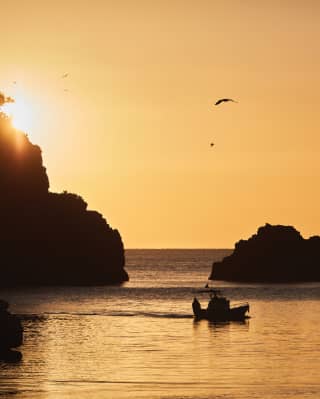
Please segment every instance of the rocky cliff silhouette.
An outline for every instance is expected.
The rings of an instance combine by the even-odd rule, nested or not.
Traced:
[[[88,285],[117,284],[129,279],[124,267],[125,261],[123,244],[119,232],[111,228],[99,212],[87,210],[87,204],[80,196],[66,192],[59,194],[49,192],[49,181],[42,160],[41,150],[37,145],[33,145],[25,134],[13,128],[10,121],[5,114],[0,113],[0,276],[0,286],[35,285]]]
[[[258,229],[257,233],[247,240],[241,240],[235,244],[235,248],[233,253],[225,258],[220,262],[214,262],[209,280],[221,280],[245,282],[270,282],[274,283],[320,281],[320,236],[315,236],[305,240],[301,235],[294,227],[290,226],[274,225],[267,224]]]

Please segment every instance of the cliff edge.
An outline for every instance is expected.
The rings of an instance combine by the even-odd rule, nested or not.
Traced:
[[[49,180],[43,164],[40,147],[31,143],[25,134],[13,128],[10,120],[5,114],[0,112],[0,272],[0,286],[4,287],[22,285],[92,285],[117,284],[128,280],[128,275],[124,268],[125,262],[123,243],[119,232],[111,228],[99,212],[87,210],[87,203],[78,195],[65,192],[59,194],[49,192]]]
[[[320,281],[320,236],[315,236],[305,240],[298,231],[292,226],[273,225],[267,224],[258,229],[257,233],[247,240],[241,240],[235,244],[234,252],[219,262],[213,263],[209,280],[220,280],[244,282],[268,282],[272,283],[301,282]]]

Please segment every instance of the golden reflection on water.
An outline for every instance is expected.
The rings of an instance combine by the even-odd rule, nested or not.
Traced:
[[[159,398],[273,398],[317,398],[316,392],[320,392],[319,354],[320,344],[319,324],[317,320],[320,308],[318,301],[287,301],[277,302],[257,301],[251,304],[252,318],[244,323],[230,323],[214,324],[206,321],[194,322],[191,318],[173,319],[162,317],[127,317],[97,315],[51,314],[42,321],[26,321],[26,339],[23,348],[23,362],[17,365],[2,367],[1,379],[4,384],[1,389],[16,393],[19,398],[30,397],[30,389],[33,397],[48,398],[136,398],[140,397]]]

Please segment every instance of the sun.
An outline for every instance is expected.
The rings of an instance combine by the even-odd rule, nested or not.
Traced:
[[[12,118],[12,123],[15,128],[24,132],[29,133],[33,131],[34,126],[35,116],[32,107],[29,102],[21,97],[15,96],[15,103],[8,103],[3,106],[2,109],[6,114]]]

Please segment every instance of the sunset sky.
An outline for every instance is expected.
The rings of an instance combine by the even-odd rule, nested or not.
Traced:
[[[13,114],[17,126],[27,132],[32,142],[41,145],[52,192],[66,190],[80,194],[88,202],[89,208],[99,210],[111,226],[119,229],[126,248],[231,248],[239,238],[247,238],[265,223],[293,225],[306,237],[320,233],[320,117],[320,1],[312,0],[229,0],[169,1],[109,0],[1,0],[1,41],[0,90],[16,99],[16,104],[7,104],[7,110]],[[221,97],[232,97],[240,103],[224,103],[215,108],[214,102]]]

